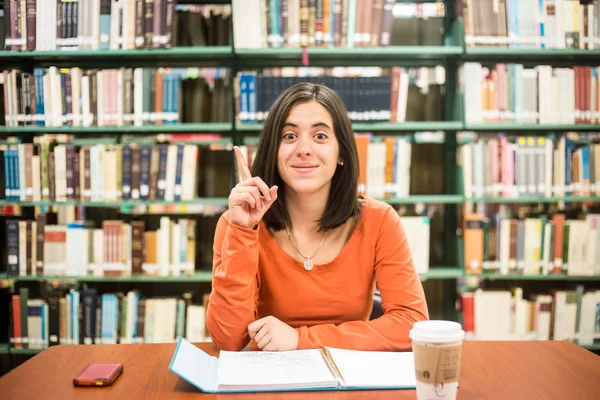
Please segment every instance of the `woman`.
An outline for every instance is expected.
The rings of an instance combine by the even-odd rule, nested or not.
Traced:
[[[252,340],[259,349],[270,351],[293,350],[326,346],[362,350],[391,350],[410,349],[411,343],[408,334],[414,322],[428,318],[428,311],[421,283],[414,268],[407,240],[398,215],[390,205],[365,196],[357,196],[359,166],[357,148],[346,109],[337,94],[324,86],[302,82],[284,91],[274,103],[264,124],[251,174],[240,150],[234,148],[242,180],[231,192],[228,200],[229,208],[220,218],[215,233],[212,289],[207,312],[207,326],[214,342],[222,350],[241,350]],[[384,315],[369,322],[376,283],[381,291]]]

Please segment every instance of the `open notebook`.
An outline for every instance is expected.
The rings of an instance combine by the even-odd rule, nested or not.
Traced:
[[[219,358],[211,356],[181,337],[168,369],[203,391],[212,393],[223,392],[247,392],[317,390],[407,389],[416,387],[413,359],[413,352],[379,352],[347,350],[331,348],[277,352],[237,352],[221,351]]]

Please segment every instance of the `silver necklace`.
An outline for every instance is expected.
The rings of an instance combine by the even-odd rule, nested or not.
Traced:
[[[305,270],[309,271],[313,269],[313,264],[311,260],[317,253],[324,241],[326,236],[327,236],[328,231],[326,231],[320,243],[312,256],[306,256],[300,252],[300,251],[294,242],[290,232],[286,226],[286,231],[291,242],[294,247],[303,258],[305,258],[304,265]]]

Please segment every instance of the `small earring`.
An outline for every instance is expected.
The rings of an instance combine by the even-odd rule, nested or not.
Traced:
[[[339,161],[338,164],[342,166],[344,165],[344,162],[343,161]]]

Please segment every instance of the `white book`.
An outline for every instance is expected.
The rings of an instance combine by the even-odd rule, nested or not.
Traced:
[[[416,379],[414,371],[414,360],[412,352],[385,352],[346,350],[331,348],[313,349],[276,352],[249,351],[243,352],[221,351],[219,358],[211,356],[181,337],[169,366],[169,370],[203,391],[211,393],[230,392],[249,392],[307,390],[403,389],[416,388]]]
[[[165,201],[174,201],[174,193],[176,173],[177,153],[177,144],[169,144],[167,154],[166,175]]]
[[[181,200],[192,200],[195,196],[197,164],[198,154],[198,146],[186,144],[184,147],[182,176],[182,187]]]
[[[401,221],[407,238],[410,251],[411,252],[415,269],[420,274],[429,272],[429,254],[430,232],[430,220],[428,216],[401,216]]]
[[[466,124],[477,123],[482,123],[481,85],[482,67],[480,63],[466,62],[463,67],[464,97]]]
[[[198,305],[191,305],[187,307],[186,324],[186,339],[191,342],[201,342],[205,341],[205,316],[206,312],[205,307]]]
[[[257,48],[266,47],[266,27],[265,29],[266,21],[261,21],[261,15],[267,15],[260,10],[264,8],[264,1],[256,0],[232,0],[232,9],[234,40],[235,48]]]

